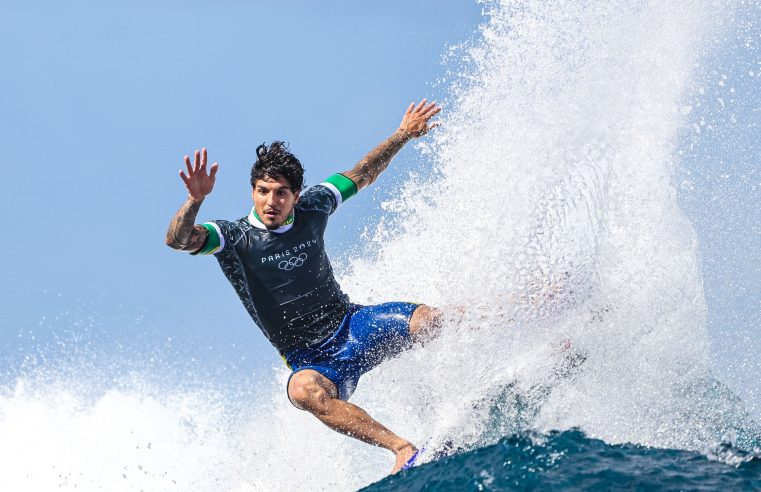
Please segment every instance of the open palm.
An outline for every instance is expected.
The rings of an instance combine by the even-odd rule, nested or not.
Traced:
[[[195,200],[201,200],[212,191],[215,181],[215,176],[219,166],[216,162],[212,164],[207,175],[207,152],[204,147],[201,151],[196,150],[194,156],[194,162],[192,165],[189,156],[184,157],[187,170],[187,175],[182,169],[178,172],[185,185],[191,198]]]
[[[440,124],[436,122],[430,123],[430,119],[442,110],[435,102],[427,103],[427,99],[422,99],[416,107],[413,102],[408,108],[400,125],[400,129],[404,130],[411,137],[416,138],[426,134],[426,133]]]

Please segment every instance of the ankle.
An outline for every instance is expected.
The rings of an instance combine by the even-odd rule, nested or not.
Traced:
[[[393,446],[391,449],[392,452],[397,455],[402,452],[408,449],[415,450],[417,449],[413,444],[408,441],[402,441],[397,445]]]

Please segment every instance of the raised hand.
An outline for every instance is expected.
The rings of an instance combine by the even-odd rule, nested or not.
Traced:
[[[435,102],[427,103],[427,99],[423,99],[415,107],[415,102],[411,103],[406,112],[400,125],[400,129],[407,133],[411,137],[416,138],[425,134],[440,124],[436,122],[428,124],[430,119],[442,110]]]
[[[212,164],[207,175],[207,150],[203,147],[201,151],[196,150],[194,156],[194,162],[192,166],[189,156],[183,156],[187,170],[187,174],[182,170],[178,171],[180,176],[188,191],[190,198],[197,201],[201,200],[212,191],[215,181],[215,176],[219,166],[216,162]]]

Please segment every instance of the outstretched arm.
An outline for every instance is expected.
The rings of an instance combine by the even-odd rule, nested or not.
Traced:
[[[399,150],[410,140],[424,135],[439,124],[435,123],[429,124],[429,120],[442,109],[434,102],[427,104],[427,100],[423,99],[416,107],[413,102],[408,108],[398,129],[387,139],[372,150],[350,170],[342,173],[356,184],[358,190],[363,188],[374,182],[377,178],[387,167]]]
[[[203,245],[209,232],[202,226],[194,225],[197,214],[204,199],[213,190],[218,164],[213,163],[207,175],[206,169],[207,165],[207,152],[205,148],[200,151],[195,151],[194,161],[192,165],[188,156],[184,157],[187,170],[187,176],[183,170],[178,172],[188,191],[188,198],[173,218],[167,231],[166,238],[166,244],[172,248],[183,251],[198,251]]]

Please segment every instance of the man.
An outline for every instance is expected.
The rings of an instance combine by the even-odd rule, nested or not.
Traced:
[[[414,461],[417,450],[410,442],[398,436],[368,415],[364,410],[348,402],[361,375],[414,343],[433,335],[440,324],[440,311],[424,305],[399,302],[370,306],[352,305],[336,281],[324,248],[323,236],[329,216],[345,201],[377,179],[400,149],[410,140],[423,135],[438,124],[429,122],[441,109],[425,99],[409,106],[398,129],[350,170],[330,177],[324,182],[302,192],[304,168],[282,142],[259,146],[251,175],[253,209],[249,215],[236,221],[215,221],[196,226],[195,219],[203,200],[213,190],[218,164],[214,163],[207,171],[207,150],[196,151],[193,165],[185,155],[186,172],[179,172],[189,195],[169,226],[165,242],[172,248],[194,254],[214,254],[250,315],[285,360],[292,372],[287,385],[288,398],[297,408],[310,412],[331,429],[392,451],[396,457],[392,474]]]

